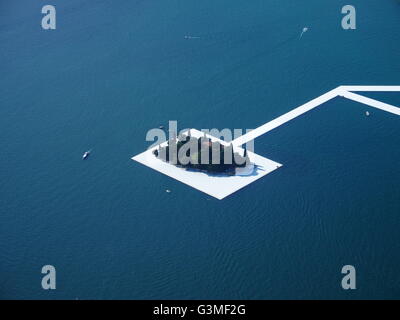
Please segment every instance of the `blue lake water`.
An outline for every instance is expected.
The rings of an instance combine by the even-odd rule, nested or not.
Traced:
[[[116,1],[52,0],[57,9],[57,30],[41,30],[41,7],[48,2],[23,0],[0,2],[0,160],[0,298],[45,299],[203,299],[303,299],[400,298],[400,168],[400,136],[399,117],[358,103],[338,98],[256,139],[255,152],[283,164],[282,168],[221,201],[215,199],[130,160],[150,144],[144,140],[147,130],[176,119],[182,128],[254,128],[342,84],[371,85],[400,85],[400,2],[395,0],[352,0],[357,12],[357,30],[345,31],[341,27],[343,1],[224,1],[220,0]],[[343,291],[340,285],[342,265],[353,264],[357,271],[357,291]],[[57,268],[57,290],[47,292],[41,288],[41,267],[48,263]],[[369,97],[400,106],[400,93],[367,93]],[[94,149],[88,161],[81,161],[81,154],[88,149]],[[299,35],[306,25],[309,29],[300,40]],[[188,40],[186,34],[199,38]]]

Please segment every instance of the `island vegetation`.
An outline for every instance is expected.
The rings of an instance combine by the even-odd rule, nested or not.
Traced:
[[[167,141],[166,145],[158,147],[153,153],[157,158],[161,160],[189,170],[196,170],[213,174],[218,174],[235,175],[236,169],[246,167],[250,162],[246,148],[242,155],[234,151],[232,144],[224,145],[217,141],[214,142],[205,136],[201,137],[195,137],[191,136],[189,131],[187,135],[180,135]]]

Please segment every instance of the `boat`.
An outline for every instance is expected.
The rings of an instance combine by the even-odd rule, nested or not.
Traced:
[[[83,154],[82,159],[84,160],[89,157],[90,153],[90,151],[87,151]]]

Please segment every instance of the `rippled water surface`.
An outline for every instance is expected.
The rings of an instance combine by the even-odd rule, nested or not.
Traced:
[[[400,186],[400,144],[399,117],[339,97],[255,140],[255,152],[283,164],[281,168],[220,202],[129,159],[148,147],[145,137],[147,130],[177,119],[181,128],[254,128],[342,84],[377,85],[400,84],[400,6],[398,1],[353,0],[357,13],[357,30],[341,30],[341,1],[217,1],[213,0],[129,1],[51,1],[57,7],[57,31],[43,31],[40,26],[41,4],[26,0],[0,3],[0,146],[2,151],[0,173],[0,298],[80,298],[170,298],[266,299],[271,298],[400,298]],[[346,263],[356,266],[358,290],[351,292],[340,289],[341,269]],[[48,292],[41,289],[41,266],[52,264],[57,268],[57,290]],[[400,93],[368,93],[370,97],[400,106]],[[82,152],[93,149],[88,161],[81,161]],[[299,40],[300,32],[306,25],[309,29]]]

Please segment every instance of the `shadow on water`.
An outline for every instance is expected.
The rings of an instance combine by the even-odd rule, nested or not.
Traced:
[[[211,173],[190,168],[185,168],[187,169],[181,168],[184,170],[191,172],[195,172],[204,174],[210,177],[220,178],[233,177],[243,177],[254,176],[258,176],[260,171],[265,171],[264,167],[258,165],[254,165],[253,171],[249,174],[243,175],[234,175],[219,173]]]

